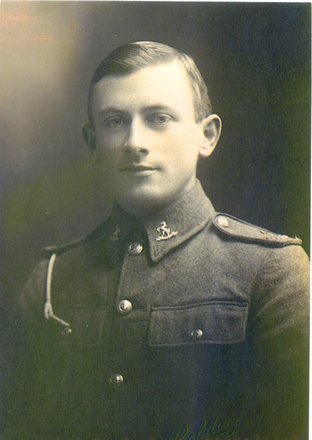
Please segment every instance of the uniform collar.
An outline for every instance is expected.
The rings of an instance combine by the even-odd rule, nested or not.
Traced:
[[[153,262],[159,261],[162,258],[170,251],[181,244],[204,228],[212,218],[214,213],[214,209],[210,201],[205,194],[199,181],[197,180],[195,187],[189,192],[174,202],[163,210],[152,215],[139,218],[135,218],[125,213],[118,205],[114,207],[114,211],[112,217],[112,225],[115,231],[120,229],[120,235],[125,237],[135,224],[137,229],[139,223],[143,225],[148,237],[150,256]]]

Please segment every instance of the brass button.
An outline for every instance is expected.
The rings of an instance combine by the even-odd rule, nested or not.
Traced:
[[[109,379],[109,382],[114,385],[120,386],[123,382],[123,380],[124,380],[122,375],[118,374],[112,374]]]
[[[139,255],[142,251],[143,250],[143,246],[141,244],[137,243],[133,243],[129,245],[128,249],[128,253],[133,256]]]
[[[221,227],[225,227],[225,228],[229,227],[229,222],[227,218],[223,216],[219,216],[218,218],[217,216],[217,222]]]
[[[63,337],[64,336],[68,336],[72,333],[72,329],[69,327],[65,327],[62,332]]]
[[[194,329],[191,333],[191,335],[192,339],[196,340],[201,338],[203,335],[203,331],[200,329]]]
[[[132,305],[130,301],[126,300],[121,300],[118,305],[118,309],[119,313],[124,314],[125,314],[129,313],[132,309]]]

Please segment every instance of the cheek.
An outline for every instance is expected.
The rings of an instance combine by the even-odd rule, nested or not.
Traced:
[[[190,149],[182,149],[180,148],[175,151],[175,153],[168,157],[167,164],[167,169],[172,177],[181,181],[190,178],[188,177],[196,172],[197,160],[197,155],[191,154]]]
[[[102,146],[96,149],[97,155],[96,159],[97,159],[98,166],[101,172],[106,174],[112,177],[112,173],[117,169],[120,162],[120,154],[118,154],[118,149],[107,147]]]
[[[176,144],[174,149],[172,149],[172,155],[174,155],[176,162],[180,164],[183,168],[192,168],[197,161],[198,157],[198,149],[196,145],[193,138],[185,138],[180,140],[180,143]]]
[[[122,148],[125,143],[127,139],[127,134],[124,130],[117,131],[113,133],[108,133],[104,131],[100,130],[99,130],[95,132],[96,138],[96,144],[99,148],[107,150],[114,150],[120,148]]]
[[[121,156],[123,149],[123,144],[121,139],[118,139],[106,136],[104,136],[96,138],[96,150],[99,157],[100,158],[107,161],[115,161]]]

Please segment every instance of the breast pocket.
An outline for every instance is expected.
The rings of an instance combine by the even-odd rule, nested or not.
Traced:
[[[176,306],[156,307],[152,309],[150,319],[148,334],[148,344],[151,346],[177,346],[190,345],[195,343],[202,344],[231,344],[240,342],[244,340],[245,336],[248,313],[248,304],[244,303],[224,302],[208,302],[205,303],[181,306]]]
[[[54,314],[70,325],[67,327],[54,320],[49,320],[50,327],[53,334],[54,341],[59,345],[66,345],[95,346],[100,345],[103,339],[103,328],[106,316],[106,309],[94,307],[55,307]]]

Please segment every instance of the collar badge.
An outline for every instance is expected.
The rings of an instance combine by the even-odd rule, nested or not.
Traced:
[[[177,230],[172,232],[171,233],[170,228],[168,228],[165,221],[161,221],[163,222],[156,228],[156,231],[161,235],[155,239],[157,240],[155,241],[160,241],[167,240],[178,234]]]

